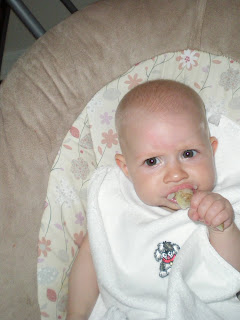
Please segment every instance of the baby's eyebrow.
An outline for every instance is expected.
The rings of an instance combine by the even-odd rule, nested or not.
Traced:
[[[203,143],[194,143],[192,144],[190,146],[190,144],[187,146],[183,147],[183,150],[192,150],[204,147],[207,145]]]
[[[145,155],[141,155],[137,157],[136,156],[137,161],[142,162],[144,162],[149,159],[157,158],[161,158],[161,156],[155,154],[149,155],[143,154]]]
[[[146,157],[146,155],[140,154],[141,155],[137,155],[136,158],[137,161],[144,161],[150,158],[151,157]]]

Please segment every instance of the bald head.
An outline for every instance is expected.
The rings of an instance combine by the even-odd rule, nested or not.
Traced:
[[[137,121],[156,114],[160,117],[164,118],[164,115],[170,113],[174,116],[180,115],[186,112],[190,112],[194,114],[206,123],[204,103],[200,97],[193,89],[182,83],[170,80],[156,80],[154,81],[150,81],[137,86],[127,93],[120,102],[120,103],[117,109],[115,118],[116,128],[120,139],[128,124],[133,121]]]

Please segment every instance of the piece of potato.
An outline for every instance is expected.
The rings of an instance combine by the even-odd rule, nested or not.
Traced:
[[[190,207],[190,205],[191,199],[193,195],[193,191],[190,189],[183,189],[178,191],[177,191],[175,195],[175,198],[177,202],[181,209],[185,209]]]

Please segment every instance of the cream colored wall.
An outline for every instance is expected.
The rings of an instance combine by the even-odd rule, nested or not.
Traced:
[[[34,43],[35,39],[22,23],[20,21],[12,11],[10,17],[5,48],[2,67],[1,74],[1,79],[3,79],[11,68],[13,64],[26,50],[28,48]],[[42,25],[45,30],[48,30],[64,19],[68,17],[70,13],[61,2],[60,0],[22,0],[25,4],[39,21]],[[87,5],[97,1],[98,0],[72,0],[72,2],[79,10]]]

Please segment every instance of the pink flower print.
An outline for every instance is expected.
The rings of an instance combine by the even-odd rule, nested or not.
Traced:
[[[224,87],[224,90],[227,91],[230,89],[236,89],[240,82],[240,72],[231,68],[230,67],[227,71],[222,73],[220,77],[220,80],[219,85]]]
[[[210,69],[210,65],[206,65],[208,66],[204,66],[202,69],[203,72],[208,73],[209,73]]]
[[[180,61],[179,68],[181,70],[186,67],[188,71],[191,71],[193,66],[195,67],[198,66],[198,62],[197,61],[200,55],[199,53],[193,50],[188,50],[181,51],[182,54],[176,58],[176,61]]]
[[[84,137],[80,139],[79,144],[82,147],[86,149],[93,149],[93,144],[92,140],[91,135],[89,132],[88,134],[84,136]]]
[[[129,90],[133,88],[143,81],[141,78],[138,78],[138,74],[136,73],[133,77],[130,75],[128,75],[128,79],[130,79],[126,81],[123,83],[129,84],[128,88]]]
[[[74,216],[78,219],[75,221],[76,224],[80,224],[82,227],[83,222],[85,219],[82,213],[83,212],[80,212],[78,213]]]
[[[118,143],[117,137],[117,133],[114,134],[112,129],[110,129],[107,134],[106,132],[102,133],[102,135],[104,138],[101,142],[102,144],[106,144],[108,148],[111,148],[112,146],[112,144],[117,145]]]
[[[77,158],[79,159],[73,159],[71,165],[71,171],[74,175],[76,179],[80,179],[85,180],[87,177],[89,173],[89,167],[87,162],[81,158]]]
[[[100,115],[101,120],[102,119],[101,123],[104,124],[105,122],[108,126],[110,124],[110,120],[111,120],[114,118],[111,116],[107,114],[109,113],[105,112],[104,114]]]
[[[81,245],[84,237],[83,232],[82,230],[80,233],[75,233],[74,236],[74,240],[75,238],[74,242],[78,247],[79,249]]]
[[[41,254],[45,255],[43,256],[46,257],[48,252],[52,250],[49,247],[51,243],[51,241],[50,240],[46,240],[45,237],[42,237],[42,238],[41,242],[39,239],[38,246],[38,258]]]

